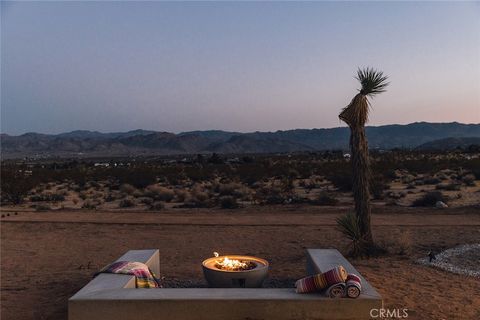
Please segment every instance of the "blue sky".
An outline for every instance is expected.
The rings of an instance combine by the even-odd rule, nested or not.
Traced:
[[[370,125],[376,125],[419,121],[480,123],[480,2],[11,2],[1,2],[1,131],[11,134],[30,132],[56,133],[80,129],[106,131],[125,131],[139,128],[175,132],[212,129],[247,131],[341,126],[337,115],[356,93],[358,85],[354,77],[357,67],[370,66],[380,69],[390,76],[390,89],[374,99]]]

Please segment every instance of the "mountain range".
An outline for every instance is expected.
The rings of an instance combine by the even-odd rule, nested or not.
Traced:
[[[118,156],[163,155],[205,153],[239,154],[244,153],[268,153],[348,149],[349,131],[347,127],[325,129],[299,129],[271,132],[256,132],[244,133],[215,130],[183,132],[178,134],[145,130],[137,130],[125,132],[101,133],[102,132],[80,130],[58,134],[27,133],[16,136],[1,134],[1,158],[44,157],[93,157]],[[453,145],[478,144],[480,136],[480,124],[440,123],[417,122],[411,124],[401,125],[367,126],[366,131],[370,148],[381,149],[406,148],[423,148],[422,144],[428,146],[434,141],[447,139],[448,149]],[[442,148],[442,143],[436,143],[433,148]]]

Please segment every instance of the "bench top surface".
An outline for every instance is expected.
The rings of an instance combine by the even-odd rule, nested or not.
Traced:
[[[340,265],[344,267],[347,272],[355,274],[361,278],[362,282],[362,295],[358,298],[374,298],[381,299],[381,296],[379,294],[369,283],[353,266],[338,250],[334,249],[307,249],[307,258],[311,259],[318,272],[325,272]]]
[[[74,295],[71,299],[75,299],[81,296],[90,296],[95,292],[104,290],[135,287],[135,278],[133,275],[113,274],[102,273],[93,278],[90,282]],[[130,250],[115,261],[133,261],[145,263],[158,275],[159,273],[158,267],[159,261],[159,253],[158,249],[148,249],[144,250]]]

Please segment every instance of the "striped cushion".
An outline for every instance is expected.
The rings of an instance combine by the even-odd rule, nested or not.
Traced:
[[[335,284],[344,283],[347,277],[347,273],[342,265],[337,267],[326,272],[303,278],[299,280],[295,283],[297,293],[306,293],[324,290],[325,289]]]
[[[346,292],[348,297],[352,298],[356,298],[360,295],[361,291],[361,280],[357,275],[353,274],[348,274],[346,281]]]

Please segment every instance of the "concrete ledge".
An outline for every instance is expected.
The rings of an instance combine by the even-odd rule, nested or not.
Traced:
[[[197,319],[202,320],[220,320],[230,319],[234,320],[273,319],[283,320],[304,319],[370,319],[369,313],[371,308],[381,308],[381,300],[380,296],[363,295],[357,299],[330,299],[321,294],[296,294],[293,288],[279,289],[251,289],[235,288],[229,289],[209,288],[136,289],[132,290],[126,289],[131,287],[131,279],[123,279],[115,280],[103,278],[99,275],[69,300],[69,320],[119,320],[164,319],[187,320]],[[323,252],[314,250],[307,250],[308,268],[312,270],[321,270],[331,263],[344,265],[347,271],[358,273],[337,250]],[[144,258],[150,252],[141,250],[145,252],[131,251],[117,260],[127,260],[132,257],[138,258]],[[152,267],[158,260],[158,250],[153,250],[151,258],[142,261],[155,271]],[[116,277],[120,275],[106,275]],[[326,258],[321,258],[324,253]],[[336,263],[334,259],[340,259]]]
[[[135,288],[135,277],[130,275],[104,274],[100,274],[93,279],[84,287],[73,296],[69,301],[74,301],[80,298],[87,297],[95,292],[104,290],[124,288]],[[158,276],[160,273],[160,264],[159,249],[149,249],[147,250],[131,250],[129,251],[118,259],[115,261],[135,261],[144,263]]]

